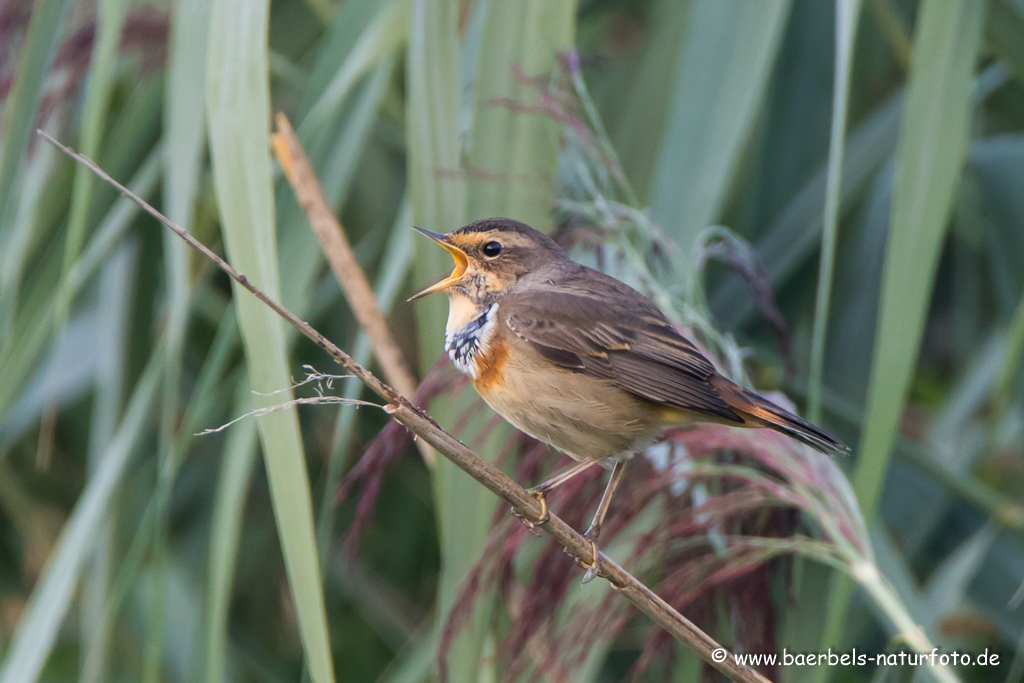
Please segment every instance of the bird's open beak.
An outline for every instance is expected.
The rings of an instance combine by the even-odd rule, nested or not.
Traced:
[[[456,264],[450,276],[410,297],[408,301],[410,302],[435,292],[441,291],[458,282],[464,276],[469,264],[467,256],[464,251],[450,243],[445,235],[433,232],[413,225],[414,229],[428,236],[452,255]]]

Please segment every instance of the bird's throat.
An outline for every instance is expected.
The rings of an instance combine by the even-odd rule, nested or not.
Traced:
[[[449,295],[449,313],[446,326],[446,335],[450,334],[454,331],[461,329],[484,312],[487,308],[480,305],[461,292],[454,292]]]
[[[477,307],[466,297],[459,296],[450,298],[450,310],[446,330],[445,349],[457,369],[475,380],[480,376],[480,360],[487,355],[497,324],[497,303],[482,309]]]

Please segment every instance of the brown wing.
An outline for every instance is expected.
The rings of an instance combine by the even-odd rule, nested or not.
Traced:
[[[508,327],[544,357],[564,368],[611,381],[623,389],[648,400],[740,423],[744,420],[732,410],[709,381],[716,373],[714,366],[687,340],[679,334],[651,302],[635,291],[618,289],[609,296],[592,296],[582,291],[532,291],[509,296],[501,305]]]

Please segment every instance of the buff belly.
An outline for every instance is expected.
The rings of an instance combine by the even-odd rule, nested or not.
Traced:
[[[659,436],[663,423],[651,424],[652,410],[638,399],[611,384],[580,376],[571,371],[540,364],[545,370],[537,371],[538,364],[527,354],[513,353],[504,366],[500,382],[472,381],[478,393],[496,412],[520,430],[548,444],[578,460],[607,460],[609,467],[614,458],[627,458],[632,456],[636,448]]]

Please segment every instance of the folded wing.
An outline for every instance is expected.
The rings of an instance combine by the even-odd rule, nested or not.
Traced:
[[[738,423],[745,422],[729,406],[709,380],[716,375],[715,367],[688,340],[681,336],[655,306],[642,296],[630,290],[634,296],[588,296],[586,292],[538,291],[519,294],[501,305],[509,328],[545,358],[564,368],[611,381],[624,390],[650,401]]]

